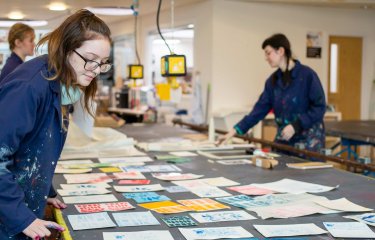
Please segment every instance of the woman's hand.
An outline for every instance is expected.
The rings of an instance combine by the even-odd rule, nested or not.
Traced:
[[[47,204],[52,205],[56,208],[59,209],[63,209],[67,207],[68,206],[59,200],[60,199],[54,198],[48,198],[47,200]]]
[[[283,128],[283,129],[281,133],[281,136],[283,140],[288,141],[294,136],[295,132],[295,130],[291,124],[290,124]]]
[[[231,129],[227,134],[223,135],[220,136],[216,142],[215,145],[218,146],[222,144],[227,144],[228,141],[235,135],[236,135],[236,131],[235,129]]]
[[[63,231],[65,230],[64,227],[63,227],[56,223],[55,222],[47,221],[39,219],[35,219],[27,228],[23,230],[23,233],[34,240],[38,240],[47,236],[51,236],[51,232],[47,229],[49,228],[56,229],[59,231]]]

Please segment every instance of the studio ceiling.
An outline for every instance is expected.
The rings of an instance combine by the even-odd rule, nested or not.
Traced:
[[[0,18],[6,18],[10,11],[21,11],[25,16],[25,18],[35,20],[47,20],[50,26],[56,25],[66,18],[66,16],[78,10],[89,6],[92,7],[129,7],[133,4],[133,0],[62,0],[0,0]],[[146,15],[156,12],[159,0],[139,0],[139,9],[140,15]],[[59,2],[64,2],[68,5],[69,9],[61,12],[57,11],[49,11],[48,6],[52,1]],[[132,17],[130,16],[99,16],[108,23],[119,21]],[[177,7],[198,2],[203,0],[174,0],[174,6]],[[162,9],[169,9],[171,4],[171,0],[164,0],[162,3]]]
[[[6,18],[9,12],[17,10],[22,12],[27,19],[40,20],[47,20],[49,23],[49,27],[53,27],[61,22],[68,15],[77,10],[88,6],[95,7],[106,7],[110,6],[123,7],[130,7],[134,0],[53,0],[0,0],[0,18]],[[353,9],[366,9],[370,11],[375,11],[375,0],[226,0],[229,1],[238,1],[251,3],[280,4],[287,4],[308,6],[317,7],[348,8]],[[139,9],[140,15],[146,15],[155,13],[158,5],[158,0],[139,0]],[[68,10],[62,12],[50,11],[47,6],[53,1],[65,2],[69,6]],[[178,7],[191,4],[202,1],[209,1],[207,0],[174,0],[175,7]],[[131,17],[129,16],[121,17],[117,16],[101,16],[107,23],[116,22]],[[162,9],[170,9],[171,4],[171,0],[163,0]]]

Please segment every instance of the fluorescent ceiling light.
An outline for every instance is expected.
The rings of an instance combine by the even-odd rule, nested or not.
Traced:
[[[63,11],[67,9],[67,5],[63,2],[53,2],[48,6],[49,10],[54,11]]]
[[[17,23],[23,23],[33,27],[47,26],[48,22],[44,20],[21,20],[23,21],[8,20],[0,19],[0,27],[10,27]]]
[[[182,41],[181,40],[177,39],[166,39],[167,44],[178,44]],[[153,42],[153,44],[164,44],[164,41],[161,39],[154,39]]]
[[[188,30],[179,30],[167,32],[164,32],[162,33],[164,37],[171,38],[193,38],[194,36],[194,30],[190,29],[186,29]]]
[[[133,14],[133,10],[131,8],[119,7],[86,7],[85,9],[89,10],[90,11],[95,14],[102,15],[121,16],[131,15]]]
[[[189,29],[194,28],[194,24],[188,24],[187,26]]]
[[[13,11],[9,13],[8,16],[9,19],[13,19],[17,20],[18,19],[22,19],[24,18],[24,14],[22,12],[18,11]]]

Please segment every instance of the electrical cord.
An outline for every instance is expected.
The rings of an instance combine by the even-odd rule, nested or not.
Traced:
[[[138,15],[135,15],[134,28],[134,34],[135,46],[135,50],[136,56],[138,63],[139,66],[141,63],[138,50],[137,43],[137,23]]]
[[[159,21],[160,12],[162,1],[163,0],[159,0],[157,12],[157,18],[156,20],[158,32],[160,36],[168,48],[170,52],[170,54],[174,54],[173,53],[171,49],[163,36],[160,30]]]

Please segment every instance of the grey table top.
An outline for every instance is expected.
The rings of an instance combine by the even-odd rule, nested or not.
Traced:
[[[286,156],[279,157],[279,165],[273,170],[262,169],[251,165],[245,165],[227,166],[212,162],[201,156],[192,158],[191,162],[184,163],[176,165],[184,172],[202,174],[206,177],[217,177],[222,176],[241,183],[241,185],[256,183],[263,183],[275,181],[286,178],[331,186],[341,185],[338,189],[332,191],[319,194],[318,195],[325,196],[330,199],[336,199],[344,197],[357,204],[370,208],[375,209],[375,180],[370,178],[344,171],[333,169],[300,170],[287,168],[285,164],[288,162],[298,162],[302,160]],[[269,219],[265,220],[259,219],[248,221],[225,222],[211,223],[204,224],[200,223],[197,227],[210,227],[241,226],[258,238],[264,239],[261,234],[254,229],[253,224],[286,224],[315,223],[324,230],[323,221],[342,222],[351,220],[341,217],[351,213],[337,213],[339,214],[319,215],[314,215],[302,217],[286,219]],[[178,230],[177,228],[168,228],[160,219],[163,215],[153,212],[153,214],[159,221],[162,225],[154,226],[130,227],[121,227],[91,230],[72,231],[66,215],[75,214],[79,214],[73,204],[69,204],[67,209],[63,210],[63,216],[70,230],[74,240],[103,239],[102,233],[112,231],[117,232],[151,230],[169,230],[175,239],[185,239]],[[192,133],[191,131],[180,127],[173,127],[162,125],[156,125],[134,126],[125,125],[119,130],[139,141],[150,141],[156,139],[171,137],[177,137],[183,134]],[[166,191],[162,193],[174,200],[198,198],[195,194],[189,192],[179,193],[170,193]],[[149,173],[144,173],[147,179],[151,179],[151,184],[159,183],[163,186],[172,186],[173,184],[169,182],[161,181],[152,177]],[[66,182],[61,174],[56,174],[54,178],[54,184],[55,188],[60,188],[59,184]],[[308,236],[307,239],[334,239],[328,234],[316,236]],[[113,192],[119,201],[127,201],[120,193]],[[144,211],[146,210],[138,206],[134,211]],[[162,164],[156,160],[149,164]],[[136,203],[132,200],[128,201],[136,207]],[[152,157],[156,154],[152,152],[148,155]],[[235,207],[231,207],[232,210],[240,210]],[[185,214],[173,214],[173,216],[178,215],[187,215]],[[235,193],[228,190],[227,191],[235,195]],[[256,216],[254,212],[249,212],[253,215]],[[374,232],[375,227],[371,227]]]
[[[327,135],[339,137],[351,140],[355,140],[375,145],[375,120],[357,121],[343,121],[334,121],[325,123],[325,130]]]

